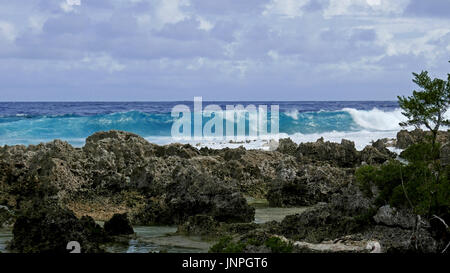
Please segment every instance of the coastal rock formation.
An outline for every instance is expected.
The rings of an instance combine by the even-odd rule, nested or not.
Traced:
[[[431,132],[426,132],[420,129],[416,129],[411,131],[404,130],[398,131],[397,136],[396,147],[400,149],[405,149],[412,144],[413,144],[426,140],[427,137],[431,137]],[[437,142],[442,143],[446,143],[450,141],[450,135],[448,131],[439,131],[437,135]]]
[[[356,242],[373,241],[379,242],[381,248],[383,252],[406,253],[413,252],[418,253],[434,253],[443,247],[433,237],[427,229],[428,225],[423,223],[416,231],[415,226],[415,216],[386,206],[382,207],[374,213],[371,201],[367,199],[361,194],[356,194],[354,198],[348,195],[351,191],[340,195],[334,195],[334,200],[328,204],[321,204],[303,213],[294,215],[287,216],[279,225],[271,230],[272,233],[279,234],[285,236],[290,240],[302,242],[302,245],[310,249],[315,247],[319,244],[332,248],[337,247],[334,244],[344,237],[346,241]],[[330,246],[329,240],[333,242]]]
[[[277,233],[297,241],[304,241],[312,243],[319,243],[326,240],[330,240],[359,231],[364,230],[371,222],[371,218],[374,213],[373,201],[368,198],[356,187],[352,183],[342,187],[339,191],[331,195],[328,203],[321,203],[300,214],[291,215],[286,217],[280,224]]]
[[[412,237],[414,218],[400,210],[385,206],[378,209],[374,201],[361,193],[354,179],[355,169],[364,164],[381,164],[397,156],[388,150],[389,140],[379,140],[358,151],[352,141],[344,140],[338,144],[320,139],[313,143],[296,144],[290,139],[280,140],[277,151],[247,150],[242,147],[234,149],[198,149],[190,145],[174,144],[163,146],[152,144],[136,134],[119,131],[98,132],[87,139],[84,148],[75,148],[65,142],[57,140],[44,144],[24,146],[0,146],[0,223],[10,224],[16,220],[12,250],[22,252],[66,252],[66,246],[55,241],[79,241],[84,252],[100,252],[98,245],[112,234],[132,234],[132,225],[178,224],[180,234],[212,236],[226,235],[260,239],[261,246],[250,245],[244,249],[248,252],[277,251],[278,245],[268,239],[274,236],[283,236],[292,243],[298,242],[293,251],[348,250],[352,248],[362,250],[368,241],[377,241],[386,252],[431,252],[443,247],[433,239],[426,225],[420,227]],[[284,207],[301,206],[314,206],[302,214],[290,215],[280,222],[253,223],[255,212],[243,196],[268,199],[270,206]],[[399,133],[397,145],[409,145],[419,139],[420,131]],[[37,206],[36,211],[23,209],[33,207],[33,200],[51,201],[53,205]],[[448,143],[441,148],[441,164],[448,164]],[[95,224],[94,220],[108,221],[104,229]],[[50,234],[40,234],[41,229]],[[334,241],[346,237],[345,241]],[[70,230],[66,235],[62,230]]]
[[[381,164],[390,159],[394,157],[388,149],[387,152],[383,153],[373,146],[372,146],[367,145],[361,152],[361,160],[366,163],[369,164]]]
[[[270,205],[278,207],[301,206],[308,206],[313,205],[319,202],[328,202],[333,194],[338,191],[344,186],[351,182],[354,177],[344,169],[333,167],[325,163],[320,165],[304,165],[290,175],[283,175],[275,180],[270,186],[267,196]]]
[[[357,218],[350,216],[344,215],[343,212],[335,210],[331,207],[327,205],[320,205],[300,214],[290,215],[286,216],[279,226],[278,234],[283,235],[293,240],[300,241],[304,241],[312,243],[319,243],[323,241],[330,240],[359,231],[362,227]]]
[[[410,132],[406,130],[402,130],[397,133],[397,136],[396,147],[400,149],[405,149],[409,146],[417,142],[422,135],[422,131],[418,129],[419,130],[417,130]],[[418,133],[413,133],[413,132],[417,132]]]
[[[140,226],[151,225],[161,224],[168,225],[174,223],[166,205],[163,200],[147,199],[145,204],[139,209],[133,212],[129,216],[131,224],[136,225],[142,225]]]
[[[193,168],[184,168],[180,166],[173,172],[173,182],[167,187],[166,200],[167,205],[175,223],[180,223],[185,221],[189,216],[199,214],[205,214],[213,216],[215,220],[219,221],[238,222],[248,222],[254,220],[254,208],[250,207],[241,193],[237,191],[235,186],[224,183],[202,173]]]
[[[246,154],[246,150],[226,150],[202,154],[195,148],[189,145],[174,144],[165,146],[153,145],[138,135],[119,131],[97,132],[88,138],[83,148],[74,148],[66,142],[57,140],[44,144],[25,146],[0,147],[0,204],[5,204],[12,208],[20,207],[20,203],[36,196],[40,198],[56,198],[62,204],[71,204],[71,209],[77,210],[87,203],[93,209],[127,212],[133,217],[139,214],[141,219],[135,218],[136,221],[162,223],[178,221],[198,211],[210,213],[216,217],[226,221],[251,220],[251,210],[239,192],[252,191],[260,196],[265,193],[266,184],[255,159],[253,161],[240,158]],[[191,170],[198,170],[206,180],[200,188],[206,192],[199,192],[196,188],[199,183],[174,185],[183,178],[172,175],[178,167],[185,167]],[[152,208],[152,200],[158,200],[158,206],[167,210],[157,216],[143,215],[145,207]],[[181,212],[183,207],[177,208],[176,202],[195,203],[197,198],[202,199],[195,208],[186,207],[186,213]],[[268,168],[274,168],[278,158],[274,157],[267,160]],[[166,199],[167,189],[181,187]],[[187,201],[183,196],[185,189],[194,200]],[[242,216],[232,213],[232,209],[238,209]],[[209,181],[213,181],[214,186],[209,186]],[[234,189],[227,188],[234,183]],[[207,197],[216,193],[217,197]],[[176,214],[173,218],[170,213]],[[132,199],[127,197],[136,196]]]
[[[28,253],[68,253],[67,246],[69,242],[75,241],[80,244],[82,253],[103,252],[99,245],[105,237],[102,234],[102,228],[96,224],[93,219],[89,217],[85,217],[80,220],[74,215],[72,211],[62,208],[55,204],[49,203],[36,203],[24,210],[21,215],[17,218],[13,228],[13,239],[9,247],[13,252]]]
[[[86,139],[86,143],[82,150],[86,159],[84,167],[85,175],[90,182],[92,187],[110,192],[115,192],[132,187],[130,181],[130,177],[134,170],[139,167],[145,165],[149,157],[155,154],[157,146],[148,142],[143,138],[135,134],[118,131],[109,131],[107,132],[98,132]]]
[[[416,216],[403,210],[399,210],[388,205],[386,205],[379,208],[377,214],[373,217],[376,223],[379,224],[392,227],[399,227],[407,229],[413,229],[416,224]]]
[[[294,156],[296,156],[296,152],[298,147],[298,145],[289,138],[284,138],[286,139],[280,139],[279,141],[279,145],[277,151],[281,152],[282,153]]]
[[[134,231],[128,219],[127,214],[114,214],[112,218],[104,224],[104,229],[107,234],[112,236],[117,235],[125,235],[134,234]]]
[[[440,154],[440,162],[442,166],[446,166],[450,165],[450,142],[447,143],[445,143],[442,147],[441,145]]]
[[[195,157],[199,155],[200,154],[199,150],[188,144],[183,144],[185,145],[174,143],[176,144],[171,144],[164,146],[157,146],[155,155],[159,157],[162,157],[177,156],[181,158],[185,158],[187,159]]]
[[[66,142],[56,140],[52,142],[44,144],[26,146],[5,146],[0,148],[0,183],[2,183],[4,192],[10,192],[9,200],[5,200],[10,206],[14,207],[22,199],[27,199],[38,191],[46,195],[57,195],[60,199],[82,188],[87,183],[78,172],[84,168],[82,166],[83,156],[80,149],[76,149]]]
[[[347,140],[343,139],[340,144],[327,141],[325,142],[323,138],[319,138],[315,143],[302,143],[298,145],[297,152],[297,156],[301,162],[306,162],[310,161],[315,162],[319,161],[322,162],[328,162],[334,166],[343,167],[354,167],[360,163],[358,151],[356,150],[354,142]]]
[[[213,217],[206,215],[196,215],[194,216],[190,216],[183,224],[178,226],[177,233],[188,235],[211,236],[218,236],[219,234],[220,223],[216,221]]]

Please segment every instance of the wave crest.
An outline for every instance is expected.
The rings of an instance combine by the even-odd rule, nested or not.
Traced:
[[[359,126],[366,129],[373,130],[388,131],[397,130],[401,130],[399,123],[406,120],[402,114],[400,108],[393,111],[383,111],[374,107],[372,110],[359,110],[352,108],[345,108],[342,110],[350,114],[354,122]]]

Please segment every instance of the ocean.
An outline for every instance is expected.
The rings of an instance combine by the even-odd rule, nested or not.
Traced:
[[[156,144],[167,144],[175,141],[171,137],[171,130],[174,119],[171,115],[171,111],[174,106],[180,104],[188,105],[193,112],[193,101],[181,101],[179,102],[0,102],[0,145],[33,144],[59,139],[64,140],[78,147],[83,146],[86,137],[98,131],[103,131],[115,129],[133,132]],[[396,133],[401,129],[398,123],[404,119],[396,101],[319,101],[287,102],[266,101],[260,102],[239,101],[235,102],[203,101],[203,107],[212,104],[217,104],[223,109],[228,105],[269,105],[279,105],[279,127],[280,137],[290,137],[297,143],[302,142],[315,141],[322,136],[327,140],[339,142],[344,138],[355,141],[357,149],[361,149],[373,140],[386,137],[395,137]],[[240,143],[231,143],[227,141],[210,140],[194,141],[184,141],[197,146],[206,146],[214,148],[233,147],[243,145],[248,148],[267,148],[268,138]]]

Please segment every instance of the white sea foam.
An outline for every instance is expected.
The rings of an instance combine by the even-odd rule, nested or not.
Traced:
[[[400,130],[401,128],[399,123],[405,121],[405,118],[402,114],[400,108],[393,111],[383,111],[376,108],[369,110],[359,110],[351,108],[345,108],[342,110],[350,114],[354,122],[363,128],[371,130],[379,130],[383,131]]]
[[[266,136],[256,139],[252,139],[241,141],[217,140],[212,139],[192,140],[179,140],[175,141],[170,137],[145,137],[148,141],[156,144],[163,145],[175,142],[186,144],[190,144],[197,148],[206,147],[217,149],[221,149],[226,147],[231,148],[235,148],[242,146],[248,149],[272,150],[274,146],[273,141],[276,141],[281,138],[291,138],[296,143],[314,142],[318,139],[322,137],[327,141],[340,143],[344,139],[353,141],[357,150],[362,150],[366,145],[370,145],[374,141],[384,138],[396,138],[397,130],[387,131],[376,131],[362,130],[364,131],[350,132],[339,132],[335,131],[322,133],[306,134],[297,133],[292,135],[281,133],[278,137]]]
[[[288,116],[295,120],[298,120],[299,111],[297,109],[293,109],[285,112],[286,116]]]

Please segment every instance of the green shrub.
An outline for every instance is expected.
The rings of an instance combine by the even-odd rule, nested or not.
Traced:
[[[369,197],[373,197],[372,189],[375,185],[379,192],[376,198],[376,204],[381,206],[389,202],[393,192],[395,188],[399,185],[401,185],[402,169],[403,168],[400,162],[393,160],[386,164],[379,166],[364,166],[358,169],[355,174],[358,184],[363,192]]]
[[[230,236],[225,236],[221,238],[220,238],[218,243],[217,243],[210,248],[209,253],[242,253],[244,249],[246,246],[246,244],[242,242],[233,242],[233,238]]]
[[[293,250],[293,244],[289,242],[285,242],[279,238],[277,237],[271,237],[265,241],[265,246],[269,247],[271,249],[272,253],[291,253]]]
[[[435,144],[433,150],[433,146],[431,143],[421,142],[423,143],[418,143],[411,145],[400,154],[400,156],[410,162],[425,162],[433,160],[439,158],[439,154],[440,144],[438,143]]]
[[[225,236],[220,239],[219,242],[212,246],[209,251],[211,253],[240,253],[244,252],[245,248],[250,245],[257,246],[264,245],[270,249],[272,253],[291,253],[293,250],[293,244],[284,241],[277,237],[273,237],[269,238],[265,241],[259,240],[255,238],[250,238],[245,241],[234,242],[232,236]]]
[[[396,207],[412,208],[415,213],[423,215],[440,214],[448,214],[450,211],[450,183],[448,178],[449,168],[443,169],[437,160],[438,156],[430,143],[419,143],[409,147],[400,155],[408,161],[407,165],[395,160],[390,161],[380,166],[363,166],[356,170],[355,176],[358,184],[362,191],[369,197],[375,197],[375,201],[376,205],[381,206],[387,204]],[[372,188],[375,186],[378,191],[376,196],[373,196]],[[437,143],[435,147],[440,147]]]

